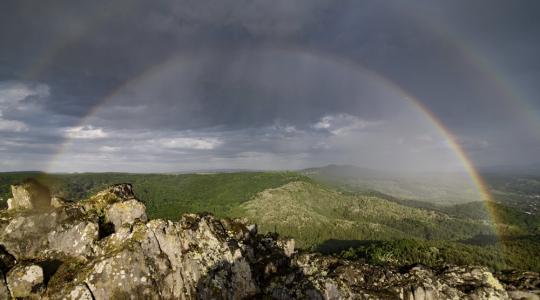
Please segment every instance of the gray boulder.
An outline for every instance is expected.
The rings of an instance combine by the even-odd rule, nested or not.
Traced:
[[[97,215],[88,214],[80,207],[75,205],[62,207],[54,210],[40,211],[30,211],[0,212],[0,243],[6,251],[18,260],[33,260],[45,258],[60,258],[67,256],[79,255],[84,256],[91,255],[92,244],[98,239],[98,232],[99,228]]]
[[[43,269],[39,265],[31,264],[19,264],[9,271],[6,277],[8,287],[12,297],[17,298],[21,298],[26,297],[35,299],[39,298],[41,292],[44,288],[44,276]]]
[[[108,206],[105,211],[105,218],[106,222],[110,222],[114,225],[115,229],[118,229],[125,224],[133,224],[136,220],[147,221],[146,208],[144,204],[134,199],[125,201],[113,203]]]

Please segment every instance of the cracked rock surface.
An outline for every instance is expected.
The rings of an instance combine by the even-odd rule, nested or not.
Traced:
[[[0,299],[19,298],[34,299],[328,299],[537,299],[540,282],[536,273],[512,273],[499,280],[485,268],[450,266],[438,269],[415,266],[402,269],[368,265],[315,254],[298,254],[294,249],[294,241],[280,239],[273,234],[257,235],[257,227],[244,220],[219,220],[210,215],[185,214],[179,222],[164,220],[148,220],[144,204],[137,200],[130,184],[114,185],[84,201],[75,203],[52,197],[46,188],[33,181],[14,186],[9,209],[0,212]]]

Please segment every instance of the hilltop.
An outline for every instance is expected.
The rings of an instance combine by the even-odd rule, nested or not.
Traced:
[[[344,255],[349,259],[400,266],[413,262],[438,267],[446,263],[461,265],[484,265],[495,271],[514,269],[540,271],[540,261],[535,254],[540,250],[540,218],[520,208],[498,204],[493,207],[497,212],[499,232],[495,235],[492,215],[488,214],[483,203],[478,201],[463,204],[442,206],[429,202],[397,198],[377,191],[350,190],[295,172],[249,172],[218,174],[141,174],[107,173],[53,174],[20,172],[16,173],[0,173],[0,193],[5,207],[11,194],[10,186],[29,177],[49,186],[53,195],[76,201],[82,201],[113,184],[128,182],[133,183],[135,197],[145,204],[147,218],[179,221],[185,213],[212,214],[219,218],[243,218],[258,225],[261,233],[275,233],[296,239],[297,248],[303,251],[314,251]],[[505,185],[509,193],[515,194],[525,189],[523,185]]]
[[[436,298],[461,299],[518,299],[536,296],[530,290],[538,288],[538,273],[515,273],[496,276],[485,268],[468,266],[450,266],[434,269],[418,265],[405,268],[382,267],[325,256],[295,251],[294,240],[280,238],[272,234],[262,235],[257,232],[257,227],[244,220],[218,219],[210,215],[184,214],[178,222],[159,219],[148,220],[144,204],[137,199],[130,184],[114,185],[82,201],[71,202],[52,195],[35,180],[12,186],[13,197],[9,202],[9,208],[0,212],[0,294],[1,298],[84,299],[242,299],[254,298],[277,299],[432,299]]]
[[[258,194],[251,200],[240,205],[238,214],[259,222],[264,230],[276,230],[281,233],[297,237],[301,246],[313,246],[323,243],[329,239],[346,240],[371,240],[409,238],[446,240],[460,240],[493,233],[488,222],[469,219],[460,219],[452,217],[444,213],[405,206],[379,197],[344,193],[313,182],[298,181],[288,183],[277,188],[268,189]]]

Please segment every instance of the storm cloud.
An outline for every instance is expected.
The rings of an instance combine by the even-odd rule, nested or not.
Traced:
[[[469,1],[247,1],[7,1],[0,3],[0,164],[0,170],[171,172],[210,169],[293,169],[335,163],[347,163],[382,169],[411,170],[459,170],[463,166],[440,125],[446,127],[477,165],[520,165],[536,162],[540,147],[540,72],[539,8],[537,2]]]

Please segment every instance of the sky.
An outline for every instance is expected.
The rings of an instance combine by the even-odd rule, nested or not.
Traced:
[[[0,2],[0,171],[39,170],[52,172],[117,171],[140,172],[172,172],[219,169],[295,169],[332,164],[350,164],[377,169],[403,171],[462,171],[464,162],[456,153],[453,139],[476,166],[521,166],[539,162],[540,144],[540,5],[539,1],[385,1],[262,0],[148,1],[50,1],[4,0]]]

